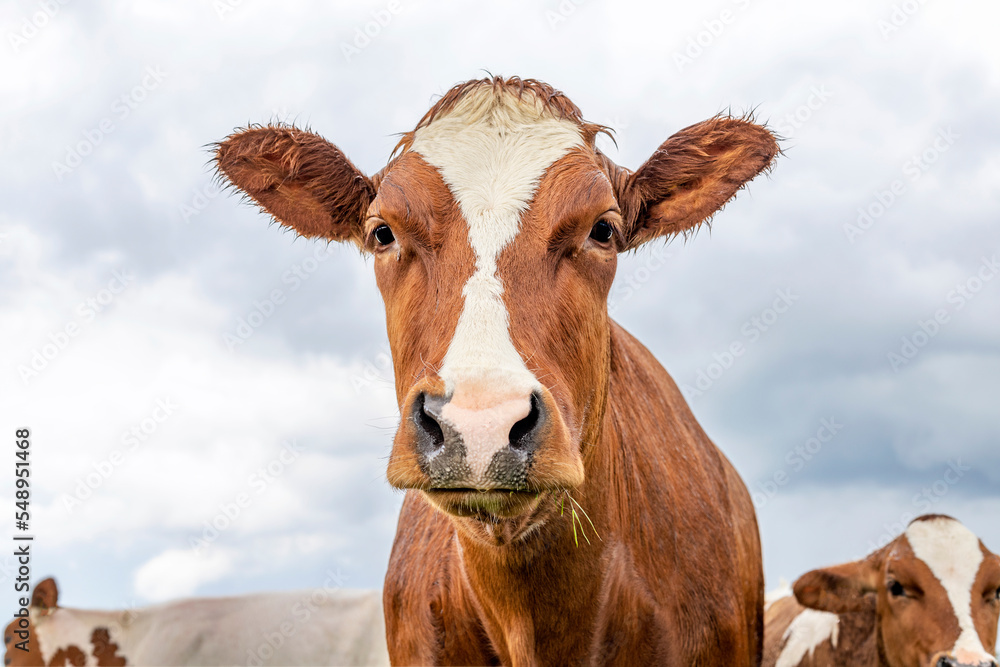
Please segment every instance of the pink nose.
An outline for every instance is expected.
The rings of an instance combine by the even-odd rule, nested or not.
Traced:
[[[527,472],[540,441],[540,432],[546,421],[545,403],[534,393],[522,398],[512,398],[488,405],[464,406],[450,397],[435,396],[424,393],[414,401],[412,419],[417,431],[417,453],[420,467],[429,477],[434,488],[457,488],[527,490]]]

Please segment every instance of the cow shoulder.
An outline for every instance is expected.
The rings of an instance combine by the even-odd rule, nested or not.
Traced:
[[[644,664],[673,665],[680,657],[680,650],[671,651],[671,645],[679,649],[680,645],[672,636],[672,624],[664,622],[663,614],[645,580],[636,570],[631,553],[627,546],[619,542],[608,546],[606,553],[606,564],[598,606],[599,610],[591,645],[591,665],[625,665]]]

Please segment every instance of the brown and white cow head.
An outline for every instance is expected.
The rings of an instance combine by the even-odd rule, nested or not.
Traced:
[[[863,560],[809,572],[798,579],[794,586],[795,597],[805,607],[837,614],[874,608],[879,652],[883,663],[892,667],[996,667],[994,653],[1000,614],[1000,557],[990,552],[975,535],[954,518],[940,515],[925,515],[912,521],[906,531],[892,542]]]
[[[709,218],[747,182],[769,165],[779,149],[771,133],[746,119],[715,117],[672,135],[635,173],[617,166],[596,148],[595,136],[604,129],[584,121],[576,105],[547,85],[534,80],[494,78],[460,84],[447,93],[402,140],[387,167],[369,179],[334,146],[315,134],[284,126],[250,127],[219,143],[216,159],[221,173],[274,217],[303,236],[353,242],[372,257],[385,307],[401,418],[388,465],[388,480],[397,487],[421,489],[442,509],[454,515],[490,518],[528,516],[542,492],[574,488],[584,481],[586,448],[598,439],[606,402],[611,363],[607,298],[615,274],[617,254],[655,238],[687,233]]]

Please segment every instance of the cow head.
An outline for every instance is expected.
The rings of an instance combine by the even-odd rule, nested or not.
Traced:
[[[794,584],[795,597],[806,607],[837,614],[874,608],[876,612],[879,650],[884,664],[894,667],[997,667],[994,657],[1000,602],[1000,558],[988,550],[974,534],[953,518],[938,515],[927,515],[914,520],[902,535],[864,560],[809,572]]]
[[[587,450],[600,434],[612,364],[607,297],[615,275],[617,255],[652,239],[689,233],[726,203],[745,183],[767,167],[779,150],[771,133],[746,119],[715,117],[672,135],[635,173],[619,167],[597,149],[594,138],[605,128],[585,122],[575,104],[545,84],[531,80],[493,78],[460,84],[447,93],[402,140],[388,165],[370,178],[357,169],[338,148],[314,134],[285,126],[252,127],[236,133],[217,145],[217,165],[224,177],[282,223],[304,236],[353,242],[373,258],[377,282],[384,300],[401,419],[388,465],[388,479],[395,487],[420,489],[440,508],[451,515],[496,520],[530,515],[546,492],[573,488],[583,483]]]

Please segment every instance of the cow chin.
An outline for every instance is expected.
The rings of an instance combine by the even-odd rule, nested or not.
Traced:
[[[545,533],[545,527],[560,515],[560,499],[564,499],[565,492],[553,491],[532,493],[522,492],[495,492],[425,491],[421,493],[433,507],[447,515],[461,533],[484,545],[495,547],[518,544],[520,549],[528,543],[530,538],[535,538]],[[544,544],[545,540],[532,539],[535,545]],[[520,551],[521,555],[527,557],[533,552]]]
[[[432,489],[423,492],[429,501],[436,507],[447,514],[461,518],[470,518],[483,521],[494,522],[505,519],[513,519],[533,511],[539,503],[542,492],[532,492],[496,490],[484,491],[469,489]]]
[[[552,394],[546,388],[536,389],[519,396],[504,396],[484,407],[473,410],[458,406],[459,400],[434,391],[437,387],[421,384],[410,391],[402,407],[403,418],[396,433],[387,471],[388,481],[396,488],[421,490],[435,507],[454,517],[492,521],[528,516],[535,512],[542,497],[550,493],[574,489],[583,483],[584,475],[578,444],[573,439]]]

